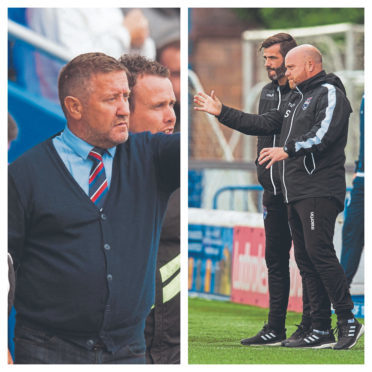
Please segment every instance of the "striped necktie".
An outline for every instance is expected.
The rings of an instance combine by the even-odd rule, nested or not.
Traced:
[[[93,162],[89,177],[89,196],[93,203],[95,203],[98,208],[102,208],[106,194],[108,190],[108,186],[102,157],[105,151],[105,149],[94,147],[91,151],[88,156]]]

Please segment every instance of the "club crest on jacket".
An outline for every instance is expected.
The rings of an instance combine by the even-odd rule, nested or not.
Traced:
[[[310,103],[312,99],[312,97],[308,97],[310,98],[307,98],[302,107],[302,110],[306,110]]]

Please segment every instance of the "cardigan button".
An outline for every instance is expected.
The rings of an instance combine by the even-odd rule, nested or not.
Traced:
[[[107,218],[107,217],[103,212],[101,215],[101,219],[104,220],[108,219]]]
[[[106,243],[105,245],[104,243],[104,249],[108,251],[109,250],[111,249],[110,245]]]
[[[110,281],[112,281],[113,278],[111,274],[108,274],[107,276],[107,280]]]

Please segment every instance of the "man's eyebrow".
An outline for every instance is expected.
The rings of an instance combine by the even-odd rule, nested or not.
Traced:
[[[155,102],[150,106],[155,107],[162,106],[172,104],[170,105],[174,105],[176,102],[176,100],[171,99],[173,100],[163,99],[165,100],[160,100],[156,102]]]
[[[119,96],[123,94],[125,95],[129,95],[131,94],[131,90],[127,90],[129,91],[125,91],[124,93],[120,91],[114,91],[107,93],[107,96]]]
[[[158,100],[160,101],[153,102],[152,106],[154,106],[154,107],[162,105],[167,104],[167,100]]]

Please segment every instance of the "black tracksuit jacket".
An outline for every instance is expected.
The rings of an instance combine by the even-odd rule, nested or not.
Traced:
[[[259,103],[259,114],[263,114],[273,109],[279,109],[281,105],[285,105],[287,101],[291,91],[288,84],[281,86],[279,86],[276,80],[264,86],[262,90]],[[279,195],[282,193],[279,169],[279,164],[275,163],[270,169],[266,169],[264,165],[260,165],[256,159],[258,181],[263,187],[265,191],[273,195]],[[257,160],[260,152],[263,148],[279,146],[280,138],[280,134],[272,134],[274,135],[262,136],[258,136],[257,147]]]
[[[237,110],[223,106],[221,113],[218,117],[220,122],[234,129],[249,135],[267,135],[281,133],[279,147],[284,147],[290,158],[279,162],[281,185],[285,202],[289,203],[309,197],[333,197],[339,202],[342,209],[346,190],[345,175],[345,154],[344,150],[347,140],[349,116],[352,111],[341,80],[335,74],[327,74],[323,71],[300,84],[290,93],[287,103],[280,106],[279,110],[274,109],[262,115],[247,114]]]

